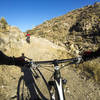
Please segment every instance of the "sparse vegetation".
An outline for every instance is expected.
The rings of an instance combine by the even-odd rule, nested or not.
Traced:
[[[0,30],[1,32],[5,32],[9,30],[9,27],[7,22],[3,16],[0,20]]]
[[[4,17],[2,17],[0,21],[0,23],[7,25],[8,24]]]

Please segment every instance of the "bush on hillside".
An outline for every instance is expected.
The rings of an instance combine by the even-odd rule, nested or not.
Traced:
[[[6,30],[7,28],[8,23],[7,22],[3,16],[0,20],[0,30],[3,31],[1,30]]]
[[[0,23],[7,25],[8,24],[4,17],[3,16],[0,20]]]

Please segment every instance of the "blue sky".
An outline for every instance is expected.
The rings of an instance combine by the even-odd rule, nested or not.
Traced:
[[[11,25],[19,27],[20,30],[24,32],[29,29],[31,29],[37,25],[42,24],[44,21],[49,20],[55,17],[61,16],[72,10],[83,7],[84,6],[91,4],[94,4],[94,2],[100,2],[100,0],[0,0],[0,18],[3,17],[5,17],[9,25]]]

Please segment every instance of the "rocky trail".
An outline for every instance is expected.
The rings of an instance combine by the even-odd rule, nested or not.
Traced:
[[[79,72],[74,69],[74,68],[70,66],[65,66],[61,71],[62,76],[66,79],[67,79],[67,84],[65,90],[66,100],[100,100],[100,87],[91,80],[85,80],[85,77],[82,79],[80,76]],[[17,55],[21,55],[21,53],[24,53],[26,56],[31,58],[35,60],[46,60],[57,59],[61,59],[61,55],[64,58],[68,55],[69,58],[70,56],[67,53],[66,49],[63,47],[58,46],[45,39],[41,38],[33,37],[31,39],[31,43],[29,44],[26,43],[26,41],[23,41],[23,43],[20,49],[20,53]],[[16,96],[17,91],[17,87],[18,81],[20,77],[22,74],[21,69],[19,67],[11,66],[3,66],[2,70],[0,70],[0,76],[2,76],[2,82],[0,82],[0,92],[1,92],[0,96],[0,100],[16,100],[17,98],[17,94]],[[48,96],[48,91],[40,75],[40,78],[37,80],[35,80],[37,84],[38,87],[45,96]],[[53,70],[53,68],[52,67],[48,67],[48,71],[47,68],[39,68],[39,69],[47,81],[49,80],[51,75],[52,75],[52,72],[50,71],[49,70]],[[14,55],[14,50],[13,53]],[[3,71],[4,73],[1,72]],[[10,52],[12,52],[11,50]]]

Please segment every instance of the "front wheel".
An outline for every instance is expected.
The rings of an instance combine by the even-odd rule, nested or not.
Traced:
[[[31,97],[30,94],[29,90],[25,84],[24,77],[25,76],[21,76],[18,83],[17,92],[17,100],[30,100]]]

